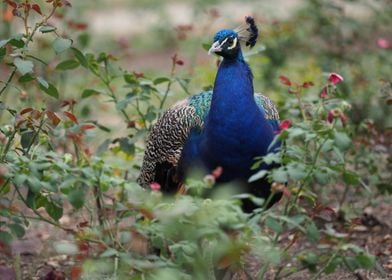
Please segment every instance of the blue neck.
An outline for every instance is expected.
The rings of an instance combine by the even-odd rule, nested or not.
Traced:
[[[243,59],[241,52],[237,59],[224,59],[220,65],[215,81],[213,90],[213,94],[209,116],[209,121],[222,121],[229,119],[229,121],[240,121],[253,111],[259,112],[256,103],[254,99],[253,78],[251,71],[247,63]]]
[[[253,78],[250,68],[241,55],[234,59],[224,59],[219,68],[215,81],[210,110],[206,119],[205,123],[201,148],[201,152],[203,160],[207,168],[212,169],[219,165],[228,172],[222,175],[222,181],[230,180],[231,175],[238,178],[248,178],[251,173],[250,166],[254,161],[254,157],[266,154],[268,147],[272,140],[273,136],[272,128],[257,105],[254,99]]]

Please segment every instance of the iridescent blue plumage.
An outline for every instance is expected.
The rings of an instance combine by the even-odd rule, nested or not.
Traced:
[[[212,172],[216,167],[222,167],[223,172],[217,182],[239,181],[247,186],[246,191],[265,198],[269,195],[270,186],[266,179],[250,184],[247,179],[255,172],[251,167],[256,157],[264,156],[270,152],[269,147],[275,136],[278,124],[276,120],[272,122],[265,117],[265,113],[257,104],[254,97],[253,76],[248,64],[244,61],[241,49],[238,44],[234,46],[235,42],[229,42],[228,47],[223,46],[229,38],[238,38],[237,32],[225,29],[218,32],[214,37],[215,52],[223,57],[215,81],[210,109],[204,120],[204,126],[202,130],[193,130],[190,135],[184,148],[180,162],[185,172],[193,165],[197,164],[208,172]],[[251,211],[255,207],[248,200],[244,207],[246,211]],[[275,145],[273,149],[277,149],[279,145]],[[263,164],[262,168],[269,168]]]
[[[209,174],[218,167],[222,167],[223,172],[217,180],[217,184],[235,181],[241,185],[243,192],[252,194],[258,197],[267,198],[270,194],[270,182],[263,178],[249,184],[248,178],[258,170],[250,170],[256,158],[279,149],[279,142],[269,148],[279,128],[279,116],[273,103],[266,96],[254,94],[252,73],[242,54],[240,40],[252,47],[257,39],[257,29],[252,18],[247,18],[248,28],[244,29],[248,35],[244,37],[241,33],[228,29],[224,29],[216,33],[209,53],[215,53],[223,58],[216,76],[212,92],[203,92],[177,104],[162,116],[151,133],[139,181],[143,186],[155,180],[163,185],[163,189],[169,191],[176,188],[183,183],[190,170],[197,166]],[[249,200],[243,200],[243,210],[250,213],[256,206]],[[273,167],[264,164],[259,168],[266,169]],[[271,201],[272,203],[279,199],[280,195],[276,195]],[[181,136],[173,138],[176,133]],[[161,143],[167,143],[167,147]]]

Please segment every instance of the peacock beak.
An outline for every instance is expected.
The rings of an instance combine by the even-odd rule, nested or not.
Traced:
[[[217,52],[222,51],[222,46],[224,42],[220,43],[221,42],[217,41],[215,42],[214,42],[208,52],[208,55],[212,55],[210,54],[215,53]]]

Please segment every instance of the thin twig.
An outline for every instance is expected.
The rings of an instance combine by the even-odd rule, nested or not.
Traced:
[[[0,91],[0,97],[6,89],[8,87],[12,80],[17,70],[17,69],[15,66],[14,68],[10,75],[5,83],[5,84]]]
[[[46,218],[39,213],[36,208],[30,207],[29,207],[34,213],[36,215],[39,217],[39,220],[46,222],[63,230],[69,232],[73,232],[73,230],[68,228],[63,227],[62,225],[57,222],[54,222]],[[19,189],[19,185],[18,187],[15,183],[14,185],[16,190],[19,197],[26,206],[29,204],[25,198],[23,196]]]

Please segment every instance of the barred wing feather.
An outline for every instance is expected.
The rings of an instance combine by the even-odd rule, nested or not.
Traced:
[[[206,117],[209,111],[212,97],[212,91],[205,91],[176,103],[164,113],[154,126],[148,138],[143,162],[138,180],[139,185],[146,187],[153,182],[157,182],[161,184],[164,189],[170,189],[174,186],[165,186],[169,184],[177,184],[177,188],[181,182],[175,182],[175,169],[180,158],[183,147],[189,135],[190,131],[196,129],[201,131],[203,127],[203,121]],[[255,93],[255,100],[258,106],[265,116],[270,122],[273,129],[279,130],[279,115],[276,107],[272,101],[267,97],[259,93]]]

